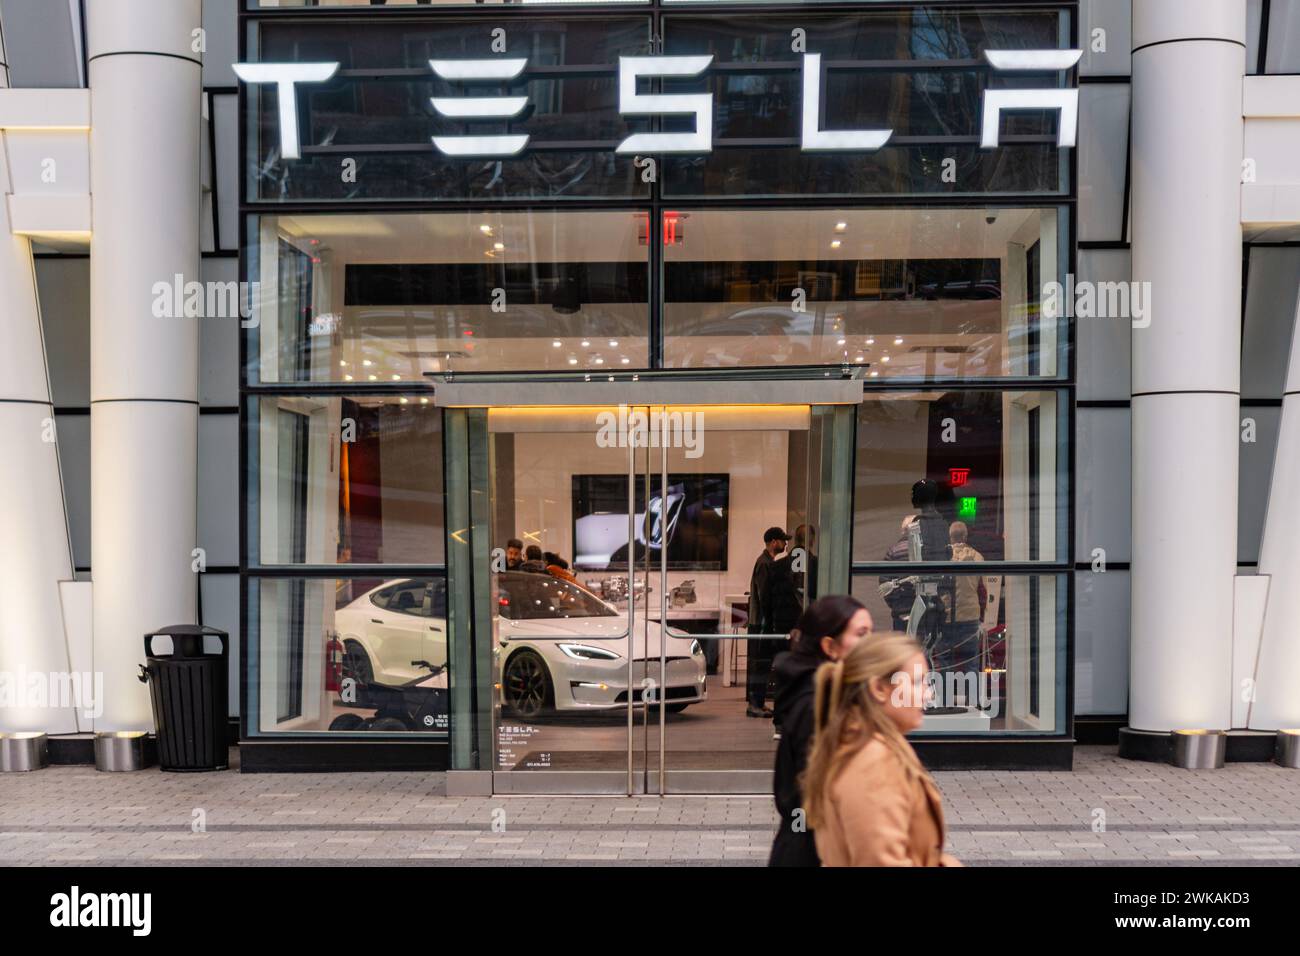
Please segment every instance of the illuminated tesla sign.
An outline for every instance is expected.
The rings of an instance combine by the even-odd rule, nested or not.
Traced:
[[[615,147],[619,154],[707,154],[713,149],[713,93],[653,94],[638,92],[638,81],[650,78],[688,78],[703,75],[712,64],[712,55],[674,56],[620,56],[618,72],[619,111],[624,116],[693,116],[694,130],[687,132],[649,132],[630,135]],[[982,95],[981,148],[998,148],[1001,114],[1014,111],[1053,111],[1059,114],[1057,147],[1075,147],[1078,119],[1078,88],[987,88]],[[876,151],[891,141],[893,129],[828,130],[820,127],[824,71],[819,53],[802,55],[802,116],[799,145],[806,152]],[[276,85],[282,158],[300,159],[296,89],[303,84],[324,82],[336,74],[338,62],[233,64],[237,76],[246,83]],[[491,57],[481,59],[429,60],[434,75],[472,91],[475,85],[513,81],[527,70],[524,58]],[[509,120],[526,110],[527,95],[490,96],[468,95],[460,97],[431,97],[432,106],[439,116],[467,123]],[[527,134],[433,135],[433,146],[448,157],[508,157],[520,154],[530,141]],[[1079,50],[985,51],[986,62],[997,72],[1041,72],[1069,70],[1082,58]]]

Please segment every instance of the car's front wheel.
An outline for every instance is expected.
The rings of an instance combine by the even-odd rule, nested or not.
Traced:
[[[554,693],[549,673],[541,656],[531,650],[523,649],[511,656],[506,664],[503,679],[503,703],[508,712],[518,717],[529,719],[539,716],[554,705]]]
[[[354,640],[348,640],[344,642],[343,667],[343,677],[355,681],[355,704],[362,707],[367,706],[369,702],[369,694],[368,685],[374,681],[374,669],[368,653],[360,643]]]

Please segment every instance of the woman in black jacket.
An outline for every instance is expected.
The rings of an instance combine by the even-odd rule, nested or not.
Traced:
[[[773,844],[768,866],[820,866],[812,832],[806,825],[798,779],[805,769],[814,731],[814,674],[821,663],[840,659],[860,640],[870,635],[873,625],[871,615],[858,600],[848,595],[831,595],[819,599],[805,609],[790,636],[790,649],[776,657],[773,668],[776,676],[775,723],[781,730],[774,771],[774,796],[781,823]]]

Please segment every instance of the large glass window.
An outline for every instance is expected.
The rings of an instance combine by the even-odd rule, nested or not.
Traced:
[[[571,199],[646,196],[649,190],[629,156],[616,155],[613,148],[631,132],[648,128],[646,119],[618,115],[618,57],[649,54],[650,23],[645,17],[555,20],[512,16],[502,25],[479,18],[451,17],[430,21],[372,19],[359,29],[357,22],[262,22],[255,28],[251,58],[264,62],[336,62],[340,68],[331,81],[300,85],[297,96],[302,158],[288,161],[281,157],[276,87],[264,84],[249,87],[249,132],[248,196],[265,201],[389,199]],[[439,116],[431,99],[470,96],[527,96],[527,108],[509,119],[470,121]],[[526,57],[527,69],[512,80],[466,83],[438,78],[429,60],[500,59]],[[449,157],[434,147],[433,136],[463,136],[527,134],[528,146],[514,157]]]
[[[384,396],[268,396],[251,400],[250,420],[255,438],[250,447],[250,486],[257,489],[258,511],[251,521],[250,540],[261,544],[255,552],[262,564],[390,564],[413,565],[441,564],[444,560],[443,489],[441,414],[424,394]]]
[[[1065,370],[1066,329],[1055,318],[1041,314],[1042,288],[1063,274],[1062,214],[1056,210],[989,207],[958,209],[685,209],[664,214],[664,363],[666,367],[852,365],[868,380],[1057,377]]]
[[[1068,189],[1068,168],[1055,144],[1055,119],[1045,112],[1014,113],[1003,119],[1000,149],[990,151],[979,148],[984,89],[1015,87],[1055,87],[1066,82],[1064,74],[994,72],[983,59],[984,50],[1054,49],[1067,45],[1066,17],[1059,10],[977,11],[918,6],[894,11],[870,11],[847,16],[700,17],[670,16],[664,19],[665,52],[676,55],[711,55],[714,61],[704,81],[715,106],[714,148],[709,154],[666,157],[663,189],[666,197],[729,196],[1065,193]],[[807,81],[802,74],[804,52],[822,56],[819,126],[825,130],[888,129],[893,134],[883,149],[818,153],[801,148],[802,103]],[[678,93],[699,88],[699,80],[666,82],[665,90]],[[798,49],[791,37],[804,36]]]
[[[645,368],[649,359],[649,214],[632,211],[494,211],[389,215],[324,215],[263,217],[250,260],[250,275],[261,279],[254,353],[261,382],[326,381],[363,384],[421,380],[428,373],[534,370],[612,370]]]
[[[917,571],[902,579],[880,579],[875,574],[856,573],[851,592],[868,607],[878,631],[891,629],[912,634],[925,649],[932,669],[931,686],[933,693],[920,734],[1059,733],[1065,729],[1066,645],[1066,611],[1069,584],[1067,574],[1003,574],[994,567],[971,573]],[[898,596],[904,589],[912,601],[904,608]]]
[[[254,733],[351,733],[364,734],[429,733],[443,737],[448,730],[448,625],[446,579],[436,574],[414,578],[254,578],[249,581],[250,626],[255,649],[252,712]]]
[[[296,95],[302,150],[298,160],[281,157],[277,92],[271,84],[249,86],[249,142],[257,161],[247,163],[248,195],[262,201],[574,199],[676,197],[1067,194],[1070,188],[1068,156],[1056,147],[1058,119],[1050,110],[1012,111],[1002,118],[999,148],[981,149],[984,94],[989,89],[1063,87],[1073,82],[1067,71],[997,71],[985,60],[985,52],[1063,48],[1070,42],[1069,14],[1062,8],[976,11],[936,4],[863,11],[848,16],[819,13],[765,17],[671,13],[657,27],[645,16],[580,17],[510,16],[508,26],[450,12],[439,18],[371,18],[360,31],[352,19],[258,20],[249,41],[253,58],[263,62],[323,62],[340,64],[330,81],[300,84]],[[641,81],[639,92],[710,94],[712,131],[710,151],[660,155],[654,172],[615,148],[633,132],[691,130],[693,115],[620,113],[619,59],[657,54],[711,57],[703,75]],[[807,84],[819,90],[820,130],[889,129],[892,137],[880,150],[820,151],[804,147],[801,118]],[[465,81],[439,78],[429,60],[508,59],[526,61],[514,78]],[[431,100],[464,97],[525,97],[525,107],[511,115],[485,119],[443,115]],[[448,156],[431,137],[527,136],[519,152],[496,156]],[[804,78],[805,53],[821,56],[819,75]],[[662,49],[652,49],[651,36],[662,28]]]
[[[1068,403],[1063,393],[1049,392],[962,391],[868,395],[858,413],[853,557],[855,562],[913,562],[987,561],[1067,563],[1068,461],[1063,448],[1068,431]]]

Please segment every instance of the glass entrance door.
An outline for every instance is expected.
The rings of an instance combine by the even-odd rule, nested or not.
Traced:
[[[648,412],[645,407],[492,407],[487,413],[491,542],[492,669],[496,696],[494,711],[494,789],[505,792],[644,793],[646,766],[644,728],[649,658],[659,650],[647,646],[645,572],[648,519],[636,456],[644,453],[628,430]]]
[[[481,452],[469,456],[486,462],[482,514],[470,527],[489,547],[473,546],[474,641],[491,645],[474,653],[490,673],[490,766],[494,791],[510,793],[758,793],[768,791],[777,740],[773,663],[803,607],[819,593],[847,590],[853,409],[849,404],[503,405],[479,410]]]

